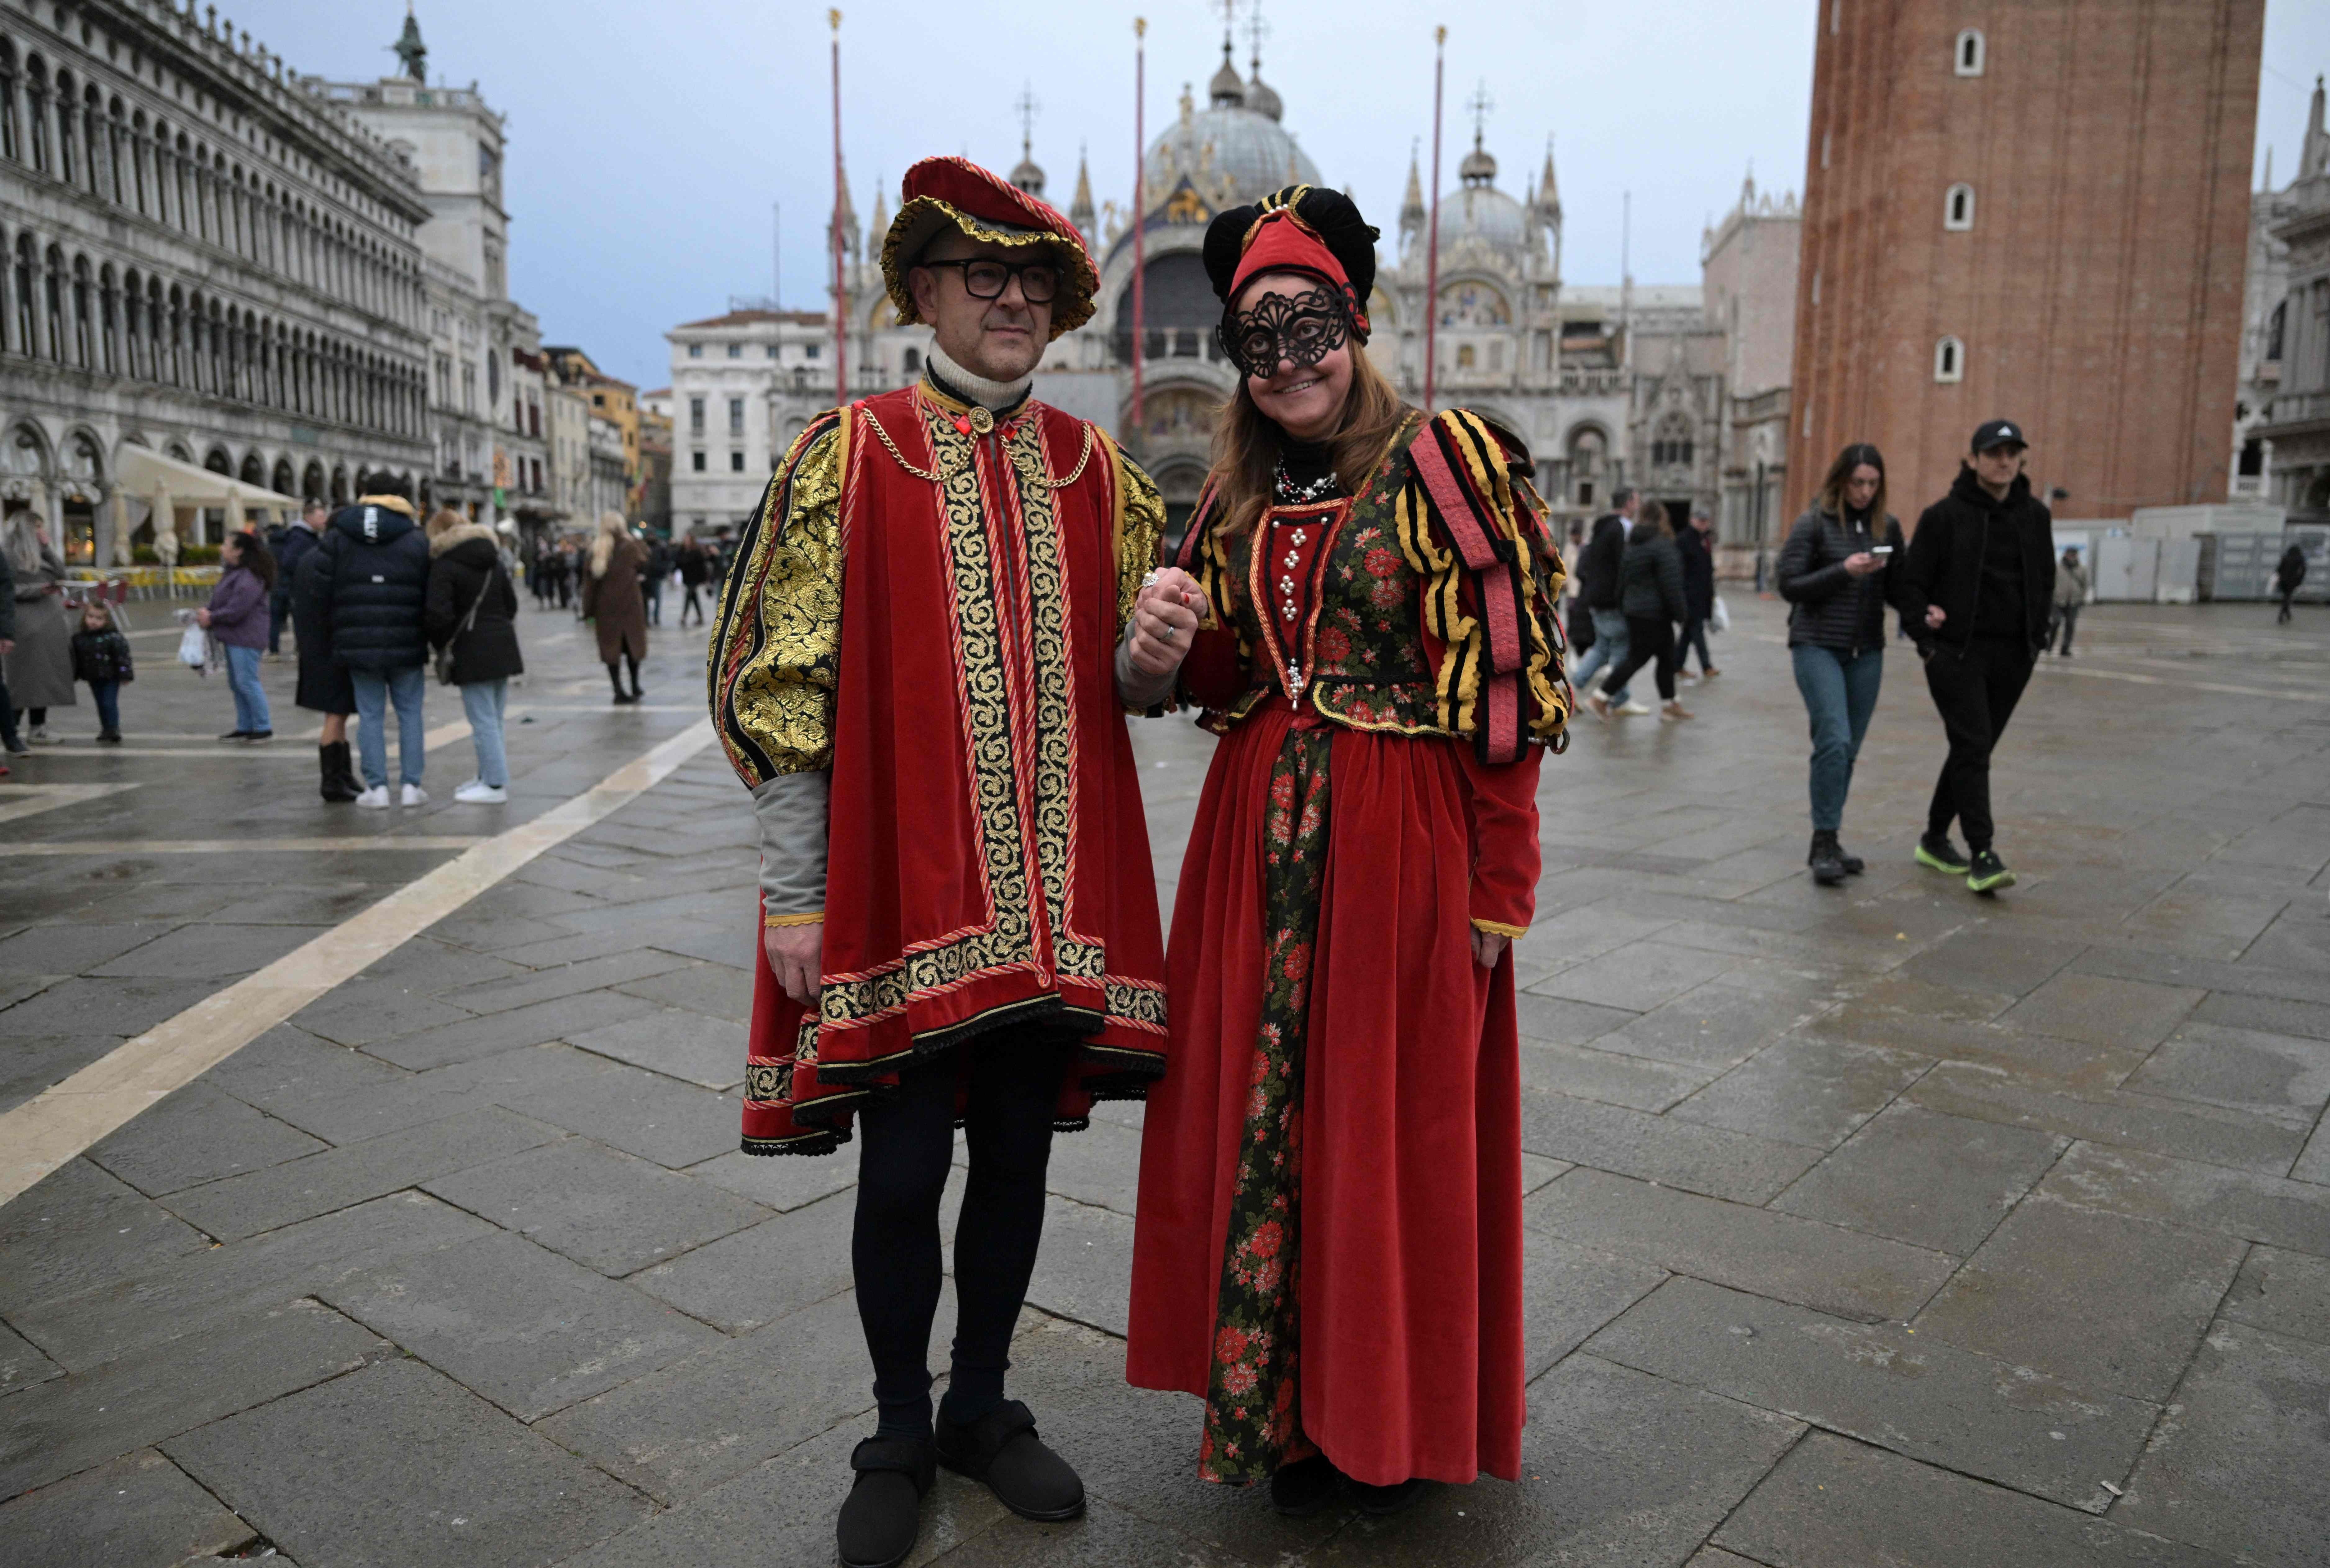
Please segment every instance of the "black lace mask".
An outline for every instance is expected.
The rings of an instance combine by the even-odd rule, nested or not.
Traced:
[[[1307,367],[1320,364],[1326,354],[1348,342],[1351,326],[1347,303],[1339,292],[1323,287],[1298,295],[1265,294],[1250,311],[1227,312],[1216,333],[1225,354],[1245,376],[1267,379],[1283,361]]]

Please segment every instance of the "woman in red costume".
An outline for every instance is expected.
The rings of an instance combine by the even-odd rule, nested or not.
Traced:
[[[1535,792],[1543,744],[1562,736],[1570,707],[1552,609],[1563,576],[1519,439],[1462,410],[1427,418],[1405,405],[1364,354],[1376,236],[1347,197],[1298,185],[1213,221],[1204,259],[1225,308],[1222,345],[1241,373],[1179,559],[1216,608],[1182,668],[1181,691],[1220,736],[1184,864],[1168,952],[1172,1072],[1149,1092],[1127,1365],[1133,1384],[1202,1396],[1201,1475],[1236,1484],[1270,1478],[1274,1505],[1292,1514],[1324,1507],[1347,1477],[1367,1509],[1388,1513],[1413,1502],[1425,1481],[1518,1477],[1524,1399],[1518,1050],[1509,941],[1527,930],[1539,864]]]

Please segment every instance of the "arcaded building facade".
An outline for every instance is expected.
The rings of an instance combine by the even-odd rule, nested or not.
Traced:
[[[2084,518],[2124,517],[2138,506],[2223,500],[2227,496],[2250,205],[2248,189],[2262,45],[2263,0],[1821,0],[1799,272],[1787,474],[1791,509],[1802,505],[1842,444],[1870,439],[1886,453],[1895,508],[1909,519],[1950,484],[1969,433],[1984,418],[2013,417],[2031,431],[2033,486],[2069,492],[2057,511]]]

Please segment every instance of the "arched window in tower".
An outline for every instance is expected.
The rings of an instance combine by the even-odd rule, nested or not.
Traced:
[[[1984,35],[1979,29],[1968,28],[1959,33],[1956,42],[1954,61],[1956,74],[1961,77],[1977,77],[1984,74],[1986,56]]]
[[[923,367],[922,354],[918,349],[909,347],[905,350],[902,356],[902,368],[905,373],[911,376],[920,375]]]
[[[1961,341],[1954,336],[1946,335],[1937,341],[1934,353],[1934,379],[1938,383],[1955,383],[1963,381],[1965,360],[1965,349]]]
[[[1662,417],[1654,430],[1652,445],[1652,466],[1655,468],[1687,468],[1693,463],[1695,450],[1692,426],[1688,417],[1679,412],[1671,412]]]
[[[1946,195],[1945,218],[1945,230],[1955,231],[1969,231],[1974,227],[1975,198],[1973,187],[1964,182],[1949,186]]]

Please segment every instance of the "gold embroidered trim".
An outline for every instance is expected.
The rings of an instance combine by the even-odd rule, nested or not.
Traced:
[[[764,928],[792,927],[823,923],[825,917],[822,911],[805,913],[764,916]]]
[[[1526,936],[1528,928],[1475,918],[1471,922],[1475,930],[1515,940]]]

